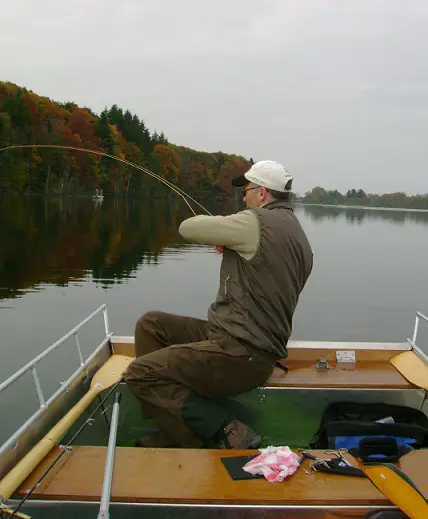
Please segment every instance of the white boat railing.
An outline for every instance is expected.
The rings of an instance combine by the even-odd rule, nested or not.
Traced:
[[[412,346],[412,348],[417,355],[427,362],[428,362],[428,355],[423,351],[421,349],[416,343],[418,336],[420,324],[421,321],[428,324],[428,317],[418,311],[416,313],[415,324],[413,332],[412,338],[407,338],[407,342]]]
[[[66,392],[72,383],[81,375],[96,356],[109,341],[113,335],[109,329],[109,324],[107,312],[107,305],[103,304],[70,331],[3,382],[0,385],[0,394],[6,390],[18,380],[29,372],[31,372],[35,389],[39,403],[39,408],[0,448],[0,457],[14,444],[21,434],[27,430],[40,416],[62,393]],[[57,391],[46,400],[40,383],[40,379],[37,370],[37,364],[74,335],[79,360],[80,364],[78,369],[65,381]],[[102,312],[104,320],[105,337],[93,352],[84,360],[78,336],[80,328]]]
[[[110,515],[109,511],[111,496],[111,490],[113,477],[115,457],[115,453],[117,433],[118,426],[120,399],[121,401],[121,393],[117,392],[115,396],[115,401],[113,405],[109,436],[103,484],[99,511],[97,519],[110,519]]]

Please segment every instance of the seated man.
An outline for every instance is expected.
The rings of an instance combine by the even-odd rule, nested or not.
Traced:
[[[287,345],[292,329],[292,318],[301,292],[312,270],[313,256],[310,244],[290,204],[292,178],[282,165],[274,161],[261,161],[256,163],[243,175],[234,179],[232,183],[236,187],[244,187],[244,199],[247,209],[228,216],[195,216],[182,222],[178,233],[191,242],[217,246],[217,250],[223,254],[220,272],[220,285],[216,299],[208,311],[208,321],[159,312],[148,312],[137,321],[135,333],[136,358],[127,369],[126,382],[141,403],[144,415],[153,417],[160,430],[153,436],[139,441],[138,445],[158,447],[178,446],[190,448],[208,446],[212,440],[218,446],[229,448],[258,448],[262,439],[242,422],[230,418],[219,400],[225,397],[233,397],[263,385],[270,376],[279,360],[287,356]]]

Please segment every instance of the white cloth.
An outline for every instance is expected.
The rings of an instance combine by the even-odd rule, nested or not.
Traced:
[[[287,447],[289,446],[277,447],[270,446],[260,450],[261,454],[247,463],[243,468],[244,471],[253,474],[261,474],[270,482],[281,482],[287,477],[295,473],[300,464],[300,458]]]

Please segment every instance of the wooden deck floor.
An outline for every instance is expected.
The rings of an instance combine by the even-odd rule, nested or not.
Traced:
[[[189,504],[284,504],[309,506],[322,504],[337,505],[385,505],[390,504],[368,479],[346,476],[317,473],[313,475],[306,475],[302,467],[309,469],[310,462],[306,459],[296,474],[281,483],[268,483],[265,479],[233,481],[220,459],[224,457],[258,453],[255,451],[190,450],[180,449],[144,449],[123,447],[116,450],[115,468],[112,489],[112,500],[122,502],[168,503]],[[34,492],[33,498],[95,501],[100,500],[106,452],[106,447],[76,447],[61,461]],[[402,457],[398,465],[415,483],[424,494],[428,496],[428,479],[425,474],[428,461],[428,451],[414,451]],[[27,489],[33,485],[59,451],[56,447],[14,494],[15,498],[23,497]],[[352,456],[346,455],[355,467],[358,463]],[[324,457],[323,451],[311,451]]]

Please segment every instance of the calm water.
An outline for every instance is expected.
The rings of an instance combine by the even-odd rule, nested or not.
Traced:
[[[216,294],[220,259],[211,247],[193,246],[185,243],[177,233],[178,224],[191,214],[181,200],[106,199],[100,204],[87,199],[0,198],[0,313],[1,347],[0,380],[4,380],[7,376],[59,338],[104,302],[108,305],[111,328],[116,335],[132,335],[135,322],[144,311],[157,309],[205,318],[207,309]],[[293,340],[402,341],[411,334],[416,310],[428,313],[427,271],[428,243],[428,213],[327,208],[308,206],[295,208],[314,250],[314,268],[295,315]],[[69,343],[50,363],[40,367],[45,391],[52,391],[78,363],[74,345]],[[23,410],[27,405],[22,396],[30,381],[23,381],[21,390],[9,399],[0,398],[0,412],[16,413],[17,402]],[[81,337],[84,351],[92,351],[97,334],[101,338],[101,321]],[[211,205],[210,210],[218,214],[226,214],[234,210],[233,204]],[[420,338],[428,337],[428,329]]]

